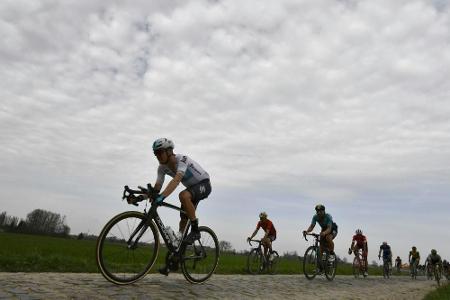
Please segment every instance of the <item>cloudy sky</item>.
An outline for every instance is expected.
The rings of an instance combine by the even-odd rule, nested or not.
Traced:
[[[113,215],[132,208],[121,201],[123,185],[137,186],[155,181],[157,162],[150,147],[154,139],[165,136],[174,140],[176,153],[188,154],[211,174],[213,192],[198,208],[200,223],[214,228],[220,240],[230,241],[237,250],[248,249],[245,239],[254,230],[260,211],[265,210],[279,231],[275,249],[303,253],[308,245],[299,234],[308,226],[317,203],[323,203],[340,227],[335,247],[339,256],[351,258],[346,254],[354,229],[361,228],[369,239],[369,259],[375,261],[379,244],[385,239],[405,261],[411,245],[416,245],[423,255],[433,247],[450,259],[448,220],[450,209],[450,3],[444,0],[427,0],[207,1],[37,1],[15,0],[0,2],[0,201],[0,211],[23,218],[34,209],[41,208],[65,215],[73,234],[84,232],[96,234]],[[178,215],[162,211],[168,222],[176,227]],[[167,200],[177,205],[180,188]]]

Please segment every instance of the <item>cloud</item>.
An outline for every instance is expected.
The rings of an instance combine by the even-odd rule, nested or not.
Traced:
[[[283,1],[276,2],[198,1],[169,3],[152,1],[93,3],[89,1],[62,3],[50,1],[0,3],[0,32],[4,38],[0,53],[0,133],[1,201],[6,210],[23,215],[28,211],[5,201],[24,183],[26,190],[41,194],[36,204],[50,210],[63,202],[80,203],[92,208],[119,195],[124,184],[142,184],[155,179],[156,162],[149,148],[153,140],[164,135],[175,140],[176,152],[188,154],[201,163],[212,176],[216,198],[229,204],[222,212],[238,207],[244,200],[253,203],[244,211],[249,214],[259,198],[276,213],[284,230],[301,222],[289,219],[288,213],[277,210],[277,204],[290,210],[323,201],[352,211],[356,202],[361,210],[373,201],[389,206],[394,203],[400,211],[404,204],[422,208],[421,203],[440,204],[447,210],[450,150],[449,93],[450,60],[449,41],[450,15],[446,1],[317,1],[313,2]],[[381,217],[367,220],[375,228]],[[89,193],[96,194],[95,200],[85,200]],[[413,210],[407,212],[414,219],[419,214]],[[78,219],[76,231],[85,230]],[[248,218],[243,214],[235,214],[236,218]],[[69,193],[65,197],[53,190]]]

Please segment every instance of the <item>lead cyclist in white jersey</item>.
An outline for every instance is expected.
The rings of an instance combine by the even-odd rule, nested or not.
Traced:
[[[154,188],[158,191],[160,191],[164,182],[165,174],[173,178],[155,201],[161,202],[172,193],[181,182],[186,188],[179,195],[182,209],[185,210],[187,215],[180,213],[181,219],[179,225],[179,231],[183,232],[187,223],[187,217],[191,222],[191,232],[187,237],[187,241],[192,243],[196,239],[200,238],[200,234],[198,230],[198,220],[195,214],[195,208],[199,201],[208,197],[211,191],[211,187],[208,173],[196,162],[187,156],[173,153],[174,145],[172,141],[165,138],[159,138],[153,144],[153,151],[160,164],[158,168],[156,181]]]

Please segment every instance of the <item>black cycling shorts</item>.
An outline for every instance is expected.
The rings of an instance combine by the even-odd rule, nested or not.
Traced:
[[[192,197],[192,202],[195,208],[196,208],[200,200],[202,200],[208,197],[211,192],[211,186],[210,181],[209,179],[205,179],[196,184],[189,187],[185,189],[185,190],[189,191]],[[185,214],[180,212],[180,216],[183,218],[188,218]],[[181,207],[184,211],[184,208],[182,204]]]

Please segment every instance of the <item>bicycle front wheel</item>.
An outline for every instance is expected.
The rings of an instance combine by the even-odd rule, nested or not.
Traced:
[[[330,255],[328,251],[326,251],[321,255],[326,255],[326,259],[325,274],[326,278],[330,281],[332,281],[336,275],[337,261],[336,255]]]
[[[390,274],[389,273],[389,265],[386,261],[383,266],[383,277],[385,278],[389,278]]]
[[[434,266],[434,276],[436,281],[438,285],[439,286],[440,286],[440,282],[441,274],[438,268],[438,266]]]
[[[184,277],[191,283],[201,283],[207,280],[214,272],[218,264],[219,256],[219,242],[214,232],[209,228],[201,225],[199,228],[201,238],[195,241],[190,245],[185,245],[181,257],[181,266]]]
[[[318,267],[317,248],[314,246],[310,246],[305,252],[303,259],[303,272],[307,279],[312,280],[317,274]]]
[[[354,257],[353,264],[352,263],[352,268],[353,274],[355,278],[358,278],[360,274],[361,266],[360,259],[357,258],[359,257]]]
[[[262,253],[257,249],[259,248],[253,248],[250,252],[247,257],[247,269],[249,273],[254,275],[258,274],[262,271],[263,261]]]
[[[269,259],[268,266],[269,273],[273,275],[276,274],[277,269],[279,260],[279,255],[276,250],[271,253],[271,258]]]
[[[146,217],[143,213],[134,211],[129,211],[120,214],[112,218],[105,226],[101,232],[97,240],[96,251],[96,259],[98,267],[102,275],[110,282],[120,285],[129,284],[137,281],[145,276],[153,266],[156,260],[159,248],[159,237],[156,225],[152,222],[147,222]]]

